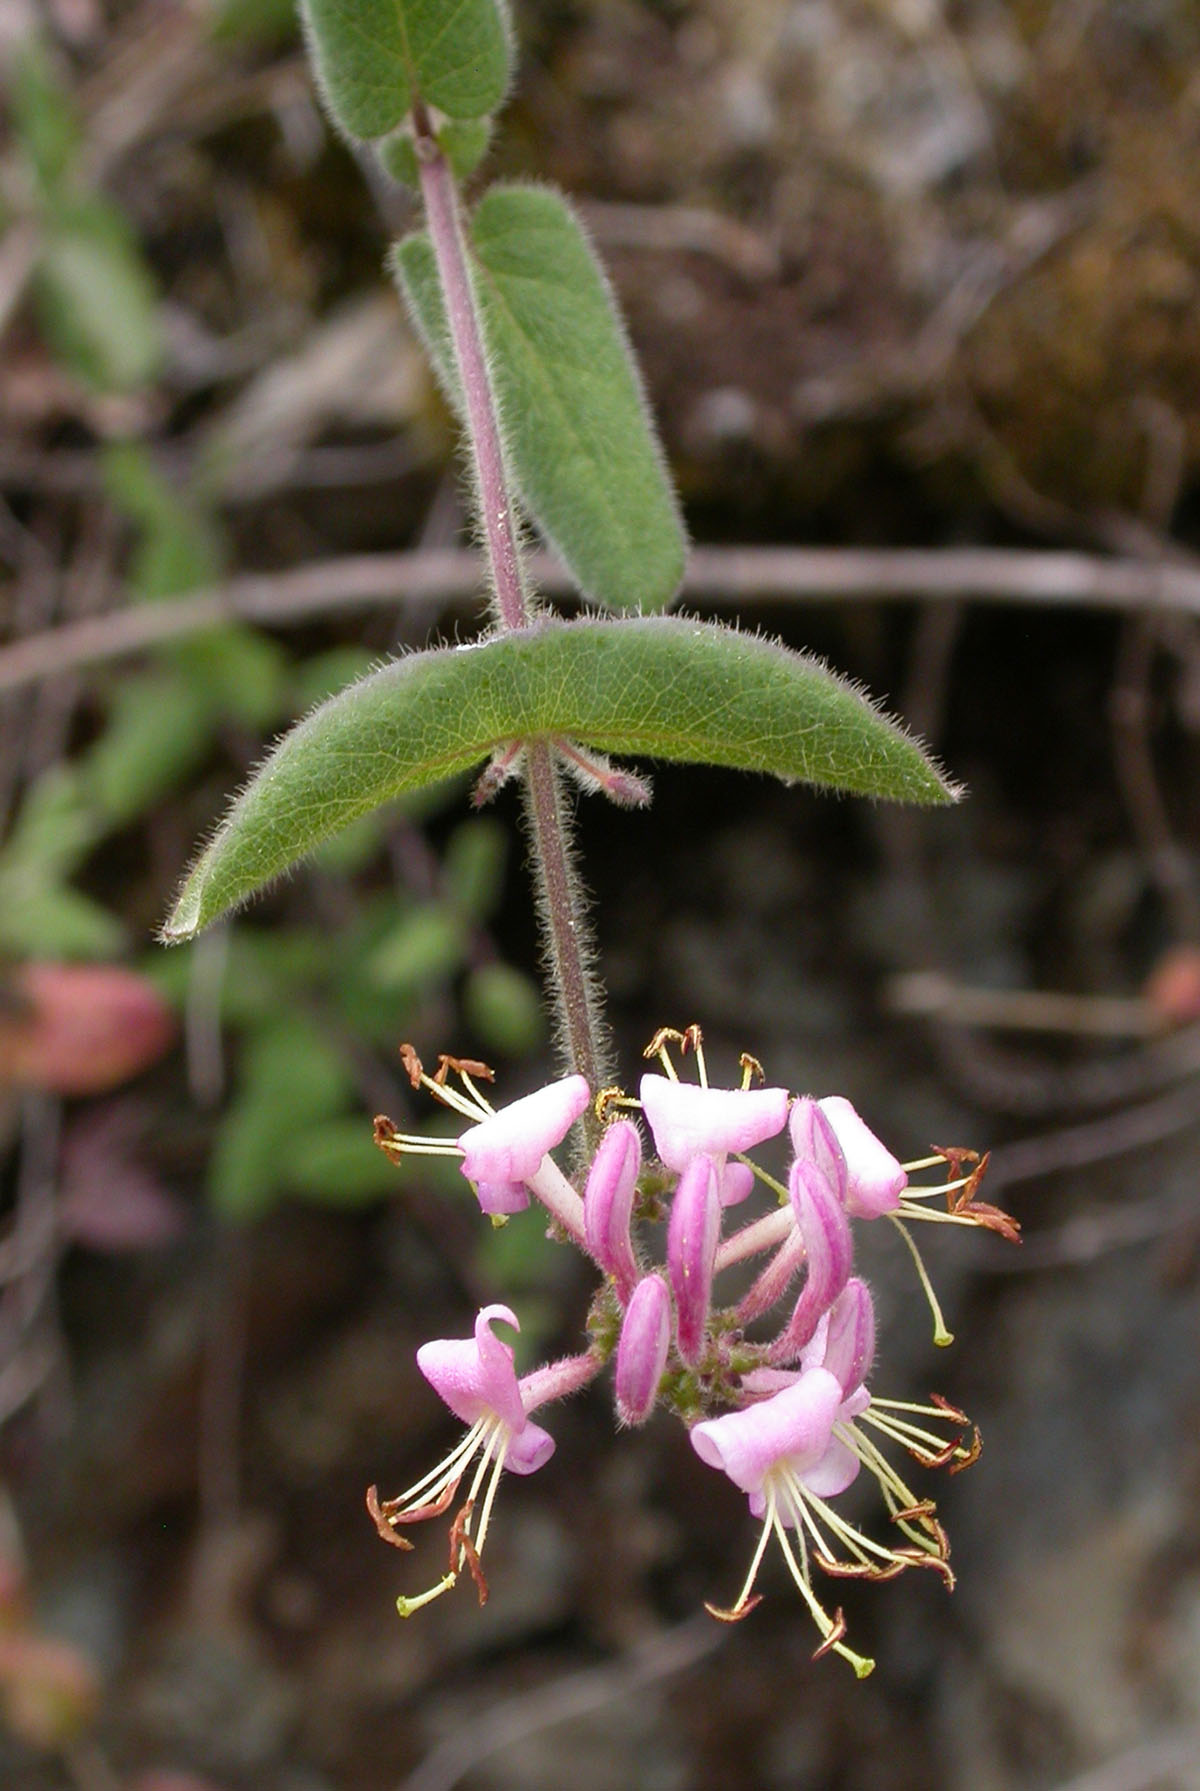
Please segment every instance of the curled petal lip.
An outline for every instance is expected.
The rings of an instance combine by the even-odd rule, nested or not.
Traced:
[[[847,1174],[846,1207],[851,1216],[869,1219],[897,1209],[908,1178],[901,1165],[863,1121],[849,1100],[840,1095],[822,1098],[818,1106],[832,1127],[845,1159]]]
[[[440,1398],[468,1426],[485,1417],[499,1418],[516,1436],[527,1424],[514,1366],[512,1348],[494,1335],[492,1325],[499,1320],[520,1330],[516,1315],[505,1305],[493,1304],[481,1309],[476,1318],[473,1338],[435,1340],[422,1345],[417,1353],[418,1367]]]

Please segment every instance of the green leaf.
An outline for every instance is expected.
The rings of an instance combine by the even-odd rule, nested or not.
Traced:
[[[90,961],[117,956],[127,942],[120,922],[107,909],[69,886],[52,883],[41,884],[12,876],[7,866],[0,870],[0,949],[19,957],[63,958]]]
[[[463,1008],[466,1019],[488,1049],[500,1051],[509,1056],[526,1056],[542,1043],[545,1035],[545,1016],[538,990],[531,980],[517,969],[502,963],[489,963],[472,972],[466,982],[463,993]]]
[[[199,692],[181,679],[167,674],[152,673],[127,679],[117,687],[105,729],[83,760],[80,769],[86,789],[109,824],[121,827],[155,804],[195,767],[207,748],[209,737],[207,706]]]
[[[246,1222],[264,1213],[287,1188],[299,1133],[311,1134],[315,1123],[331,1119],[346,1105],[352,1087],[347,1065],[310,1022],[293,1014],[281,1021],[269,1022],[250,1042],[244,1055],[239,1093],[220,1123],[209,1171],[209,1194],[215,1208],[225,1219]]]
[[[481,922],[496,906],[502,893],[508,848],[508,833],[499,822],[489,817],[480,817],[462,823],[448,840],[443,862],[443,884],[447,898],[459,912],[472,921]]]
[[[489,148],[492,132],[491,117],[462,120],[448,119],[435,130],[435,138],[457,180],[464,181],[476,170]],[[420,190],[420,166],[410,124],[405,126],[376,146],[376,153],[385,172],[401,184],[415,190]]]
[[[366,974],[376,986],[399,995],[422,989],[453,974],[461,964],[465,948],[462,923],[448,907],[431,902],[418,905],[402,916],[375,948],[366,965]]]
[[[344,826],[399,794],[475,766],[501,741],[567,735],[605,751],[753,770],[855,793],[927,804],[951,803],[959,793],[911,737],[818,661],[763,638],[685,617],[547,621],[484,641],[422,652],[397,660],[323,705],[287,735],[255,774],[191,873],[162,934],[167,942],[187,938],[244,900]]]
[[[362,1116],[331,1119],[317,1127],[297,1132],[292,1139],[283,1171],[288,1191],[330,1206],[356,1206],[398,1193],[400,1187],[394,1166],[374,1144],[369,1123]]]
[[[535,187],[494,187],[484,196],[471,222],[476,288],[512,473],[526,509],[588,596],[615,610],[651,612],[663,609],[678,591],[687,547],[677,505],[631,353],[607,281],[576,218],[558,193]],[[393,265],[451,402],[457,402],[457,382],[431,244],[419,233],[396,245]]]
[[[388,134],[405,118],[417,96],[453,119],[478,119],[496,110],[504,99],[511,73],[511,45],[506,12],[498,0],[302,0],[302,9],[319,84],[332,118],[352,137],[371,140]]]
[[[102,391],[126,391],[144,384],[158,372],[162,351],[155,286],[124,215],[105,200],[94,198],[70,208],[52,221],[37,272],[35,287],[43,329],[58,358],[86,383]]]

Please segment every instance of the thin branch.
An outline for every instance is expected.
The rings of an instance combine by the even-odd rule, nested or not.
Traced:
[[[719,609],[751,603],[925,600],[990,602],[1114,611],[1144,609],[1200,616],[1200,566],[1075,553],[993,549],[832,549],[735,547],[694,549],[682,587],[685,601]],[[402,606],[430,611],[479,593],[483,574],[478,554],[466,549],[420,550],[390,554],[349,556],[275,574],[248,574],[163,603],[136,605],[49,630],[0,650],[0,691],[15,689],[60,671],[108,662],[236,620],[283,628],[347,610]],[[569,596],[575,588],[560,565],[547,554],[534,554],[527,563],[532,582],[549,596]]]

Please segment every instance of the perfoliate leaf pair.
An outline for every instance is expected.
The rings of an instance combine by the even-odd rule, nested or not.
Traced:
[[[169,942],[187,938],[250,896],[352,820],[405,792],[478,766],[503,741],[567,737],[604,752],[743,768],[857,793],[930,804],[951,802],[957,793],[914,741],[849,685],[813,659],[771,641],[684,617],[552,620],[471,645],[425,651],[394,661],[323,704],[281,741],[248,785],[189,877],[163,933]]]

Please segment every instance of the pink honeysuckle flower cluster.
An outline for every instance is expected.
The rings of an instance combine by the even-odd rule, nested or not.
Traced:
[[[588,1348],[517,1378],[511,1346],[494,1334],[497,1322],[519,1329],[515,1315],[501,1304],[482,1308],[472,1337],[426,1343],[416,1357],[423,1376],[468,1429],[442,1462],[395,1499],[367,1498],[381,1536],[408,1550],[404,1526],[452,1512],[447,1570],[429,1590],[397,1601],[406,1617],[470,1574],[482,1603],[488,1594],[481,1558],[501,1475],[533,1473],[553,1454],[554,1441],[530,1415],[594,1381],[613,1360],[615,1408],[622,1427],[641,1426],[661,1406],[685,1423],[696,1455],[746,1493],[761,1530],[745,1582],[731,1608],[707,1607],[722,1621],[739,1620],[760,1601],[754,1587],[772,1535],[820,1634],[819,1654],[838,1652],[863,1676],[874,1664],[846,1645],[843,1612],[826,1610],[813,1586],[813,1565],[829,1576],[888,1579],[915,1565],[934,1569],[952,1586],[948,1542],[932,1501],[910,1487],[893,1460],[899,1450],[926,1468],[962,1469],[978,1455],[978,1437],[965,1416],[936,1395],[930,1404],[884,1399],[867,1388],[875,1356],[875,1313],[869,1288],[854,1272],[854,1224],[885,1219],[901,1234],[933,1313],[935,1342],[952,1342],[908,1224],[913,1219],[980,1226],[1017,1238],[1015,1221],[976,1197],[986,1163],[970,1151],[940,1148],[912,1163],[900,1164],[842,1095],[817,1099],[766,1086],[756,1060],[743,1056],[740,1087],[710,1086],[699,1028],[660,1031],[646,1050],[662,1071],[644,1074],[636,1099],[615,1087],[593,1092],[581,1076],[566,1077],[497,1110],[479,1088],[493,1078],[485,1065],[443,1056],[430,1077],[409,1045],[401,1050],[411,1080],[468,1123],[456,1139],[403,1134],[387,1119],[376,1120],[376,1141],[390,1155],[452,1155],[494,1225],[537,1201],[553,1221],[552,1234],[579,1247],[602,1274],[587,1320]],[[865,1469],[878,1484],[892,1532],[885,1542],[851,1524],[832,1503]],[[582,1119],[589,1162],[576,1187],[551,1155]],[[747,1153],[786,1135],[789,1162],[782,1180]],[[758,1186],[769,1207],[728,1229],[728,1210],[747,1201]],[[681,1081],[671,1049],[695,1059],[699,1081]],[[941,1167],[949,1173],[940,1182],[913,1185],[911,1174]],[[654,1262],[649,1248],[665,1221],[665,1261]]]

